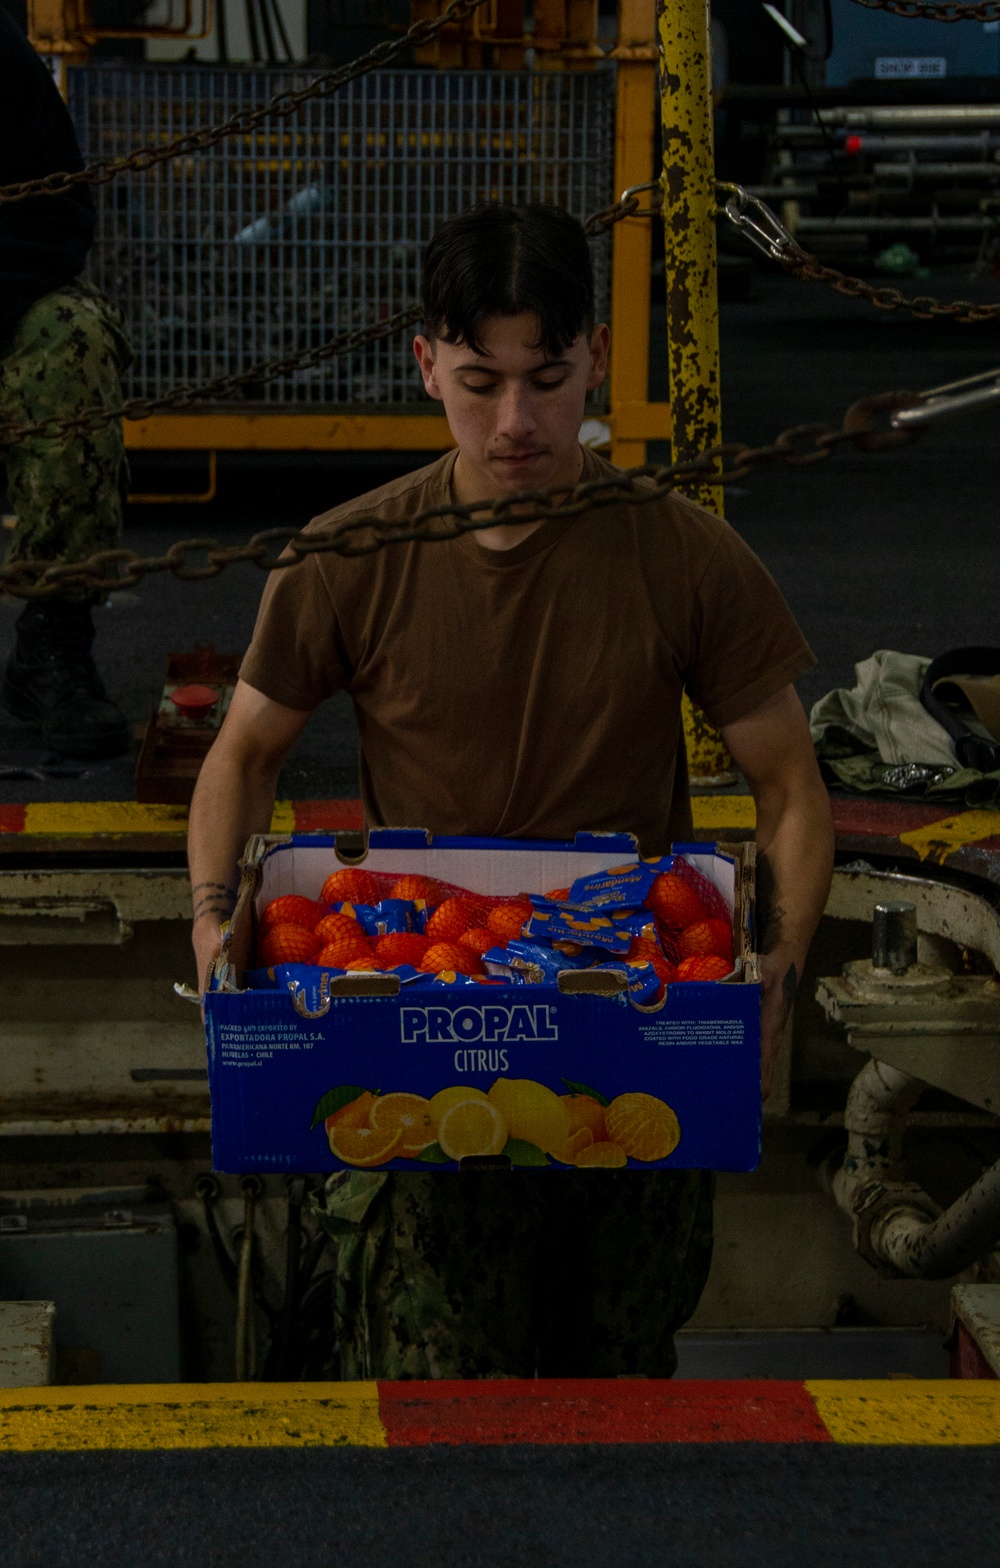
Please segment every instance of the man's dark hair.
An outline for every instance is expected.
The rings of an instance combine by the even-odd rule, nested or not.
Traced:
[[[589,246],[580,223],[562,209],[546,204],[515,205],[485,202],[441,225],[426,247],[423,268],[424,333],[482,352],[478,331],[485,318],[533,313],[539,318],[540,332],[536,346],[555,358],[563,353],[583,331],[591,331],[594,319],[594,285]]]

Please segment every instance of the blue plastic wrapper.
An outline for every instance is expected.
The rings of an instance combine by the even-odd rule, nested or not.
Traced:
[[[662,983],[651,962],[647,960],[637,960],[632,963],[612,960],[595,966],[599,970],[613,970],[624,974],[627,980],[630,999],[637,1003],[653,1002],[661,994]]]
[[[386,899],[375,905],[355,904],[348,902],[335,903],[331,907],[334,911],[355,919],[369,937],[377,938],[386,934],[422,930],[422,914],[412,900]]]
[[[401,986],[429,983],[436,977],[423,973],[410,965],[400,965],[390,969],[374,971],[348,971],[343,969],[296,963],[277,965],[273,969],[247,971],[245,977],[249,989],[288,989],[296,992],[301,989],[304,993],[304,1004],[313,1011],[323,1000],[324,981],[372,973],[397,975]]]
[[[608,950],[616,954],[625,954],[635,936],[656,939],[655,922],[651,914],[638,910],[604,913],[575,911],[564,904],[553,903],[542,907],[536,907],[525,928],[524,935],[532,941],[552,945],[557,939]]]
[[[525,974],[516,968],[509,962],[506,948],[498,946],[487,950],[480,958],[489,976],[501,979],[505,983],[517,985],[528,983]]]
[[[655,879],[674,865],[674,856],[668,854],[652,860],[639,860],[577,879],[571,886],[569,898],[563,905],[579,909],[600,909],[604,912],[611,909],[635,909],[642,906]]]
[[[529,983],[554,983],[559,973],[567,969],[579,967],[574,960],[554,949],[520,939],[511,939],[505,949],[507,961],[511,968],[521,973]]]

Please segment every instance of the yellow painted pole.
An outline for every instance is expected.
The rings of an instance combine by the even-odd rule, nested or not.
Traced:
[[[706,0],[657,0],[663,166],[663,217],[665,244],[667,333],[673,460],[696,456],[720,441],[720,384],[713,129],[709,8]],[[731,780],[733,763],[718,731],[686,700],[683,718],[691,779]],[[722,516],[720,487],[705,485],[691,491],[693,498]]]
[[[646,461],[646,440],[625,430],[622,410],[648,403],[649,297],[651,253],[651,227],[649,218],[629,218],[615,225],[612,238],[610,403],[612,435],[610,460],[621,467],[639,466]],[[654,177],[652,137],[655,112],[656,65],[654,0],[619,0],[619,42],[614,54],[617,67],[614,196],[634,185],[646,184]]]

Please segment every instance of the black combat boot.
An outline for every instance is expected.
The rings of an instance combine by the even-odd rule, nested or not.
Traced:
[[[91,603],[59,599],[30,602],[16,622],[16,643],[0,685],[0,704],[12,715],[39,728],[43,742],[55,752],[77,758],[101,758],[121,755],[130,748],[126,718],[109,698],[91,655],[94,635]]]

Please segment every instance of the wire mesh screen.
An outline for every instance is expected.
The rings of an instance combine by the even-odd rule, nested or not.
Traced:
[[[582,219],[613,200],[614,76],[607,68],[584,73],[388,71],[369,76],[301,107],[293,118],[97,189],[97,236],[89,264],[92,279],[128,316],[136,350],[127,392],[154,397],[179,382],[196,382],[323,341],[418,301],[421,249],[439,222],[481,200],[554,201]],[[129,68],[95,65],[70,72],[70,108],[88,161],[196,130],[308,80],[301,72],[149,66]],[[244,400],[259,405],[425,404],[406,332],[362,352],[249,390]],[[608,302],[610,241],[605,236],[593,244],[599,305]]]

